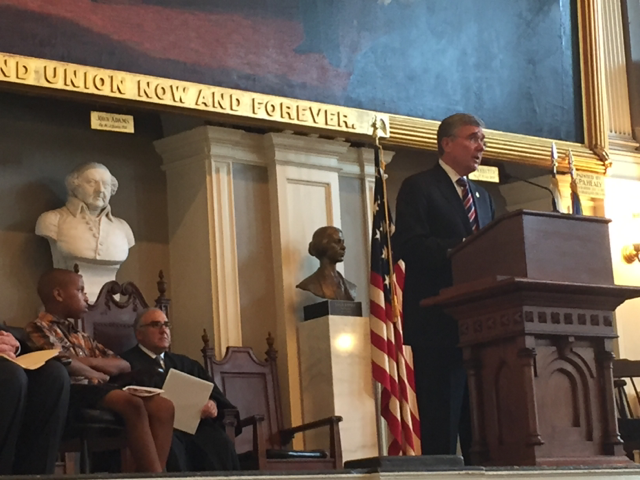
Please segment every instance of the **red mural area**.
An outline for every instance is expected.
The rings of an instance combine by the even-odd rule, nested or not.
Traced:
[[[77,25],[100,36],[105,50],[126,46],[152,58],[173,61],[207,69],[221,69],[262,77],[281,77],[294,82],[341,91],[347,87],[351,73],[332,66],[322,53],[296,53],[295,49],[304,41],[303,25],[297,20],[272,17],[249,16],[245,13],[233,12],[186,10],[126,1],[98,3],[90,0],[1,0],[0,6],[9,6],[21,11],[38,13],[49,25],[40,25],[37,20],[4,26],[0,12],[0,24],[4,33],[0,33],[0,50],[10,34],[16,45],[21,38],[26,49],[29,42],[50,42],[48,47],[56,51],[56,42],[63,41],[64,29],[60,22]],[[91,56],[98,60],[90,66],[113,68],[100,62],[104,52],[94,51]],[[84,49],[82,38],[76,38],[76,45],[65,44],[65,48]],[[159,72],[135,71],[141,73],[159,75]],[[198,80],[181,75],[173,78]],[[7,53],[23,53],[16,51]]]

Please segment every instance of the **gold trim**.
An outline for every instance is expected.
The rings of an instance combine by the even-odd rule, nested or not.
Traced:
[[[609,130],[607,110],[606,79],[602,54],[602,38],[603,32],[601,22],[602,5],[600,0],[578,0],[578,12],[583,108],[585,144],[602,162],[606,171],[611,165],[609,150]]]
[[[0,53],[0,82],[18,89],[46,89],[55,91],[60,95],[82,96],[87,95],[98,96],[109,102],[116,103],[141,102],[164,109],[186,109],[212,117],[233,117],[237,122],[272,123],[295,127],[299,130],[325,131],[342,136],[371,136],[374,120],[388,124],[388,118],[386,114],[344,107],[187,82],[29,57]]]
[[[583,145],[577,143],[561,141],[485,129],[488,146],[484,156],[491,159],[510,161],[551,169],[551,145],[555,141],[559,155],[558,172],[569,173],[569,168],[565,155],[570,148],[573,154],[576,168],[581,171],[601,174],[605,174],[605,166],[600,159],[590,150]],[[437,150],[437,129],[440,122],[390,115],[390,137],[382,142],[387,145],[407,146],[431,150]]]

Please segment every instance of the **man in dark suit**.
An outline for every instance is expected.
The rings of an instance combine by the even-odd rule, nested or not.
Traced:
[[[4,358],[0,358],[0,475],[35,474],[53,474],[60,441],[66,418],[69,399],[69,376],[64,366],[59,361],[51,360],[36,370],[27,370]],[[30,350],[25,342],[20,342],[4,328],[0,326],[0,353],[12,358],[21,353],[26,353]]]
[[[167,471],[226,471],[239,469],[238,460],[233,443],[225,432],[222,424],[223,410],[234,407],[215,384],[210,398],[202,409],[202,418],[195,434],[174,430],[172,445],[167,465]],[[145,379],[146,386],[161,388],[170,369],[174,369],[211,382],[211,378],[199,363],[183,355],[168,352],[171,342],[170,324],[162,311],[156,308],[148,308],[139,313],[134,322],[134,327],[138,344],[121,356],[130,363],[135,378],[136,372],[144,373],[137,378]],[[155,373],[148,375],[145,371]]]
[[[403,183],[398,194],[396,206],[396,228],[393,238],[394,254],[405,261],[406,269],[403,307],[405,343],[413,347],[416,391],[421,424],[422,453],[426,455],[441,454],[455,454],[459,434],[463,456],[468,463],[471,440],[471,432],[468,393],[461,351],[458,346],[457,322],[438,308],[423,309],[418,305],[422,299],[437,295],[441,289],[452,286],[452,274],[448,251],[494,219],[494,204],[486,191],[467,179],[467,175],[477,170],[486,146],[482,120],[467,114],[455,114],[443,120],[437,133],[439,161],[434,168],[408,177]]]

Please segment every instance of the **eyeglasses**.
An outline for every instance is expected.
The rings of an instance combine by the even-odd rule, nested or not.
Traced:
[[[141,324],[139,328],[149,328],[158,329],[158,330],[163,327],[167,329],[171,329],[173,325],[169,322],[152,321],[147,324],[142,325]]]
[[[454,138],[460,138],[469,142],[473,144],[474,145],[481,145],[485,148],[487,147],[487,143],[485,140],[484,136],[481,136],[476,133],[474,133],[466,137],[460,137],[454,136]]]

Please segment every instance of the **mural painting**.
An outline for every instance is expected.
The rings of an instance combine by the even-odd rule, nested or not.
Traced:
[[[515,133],[582,142],[582,125],[576,0],[111,0],[0,0],[0,52],[17,54],[174,79],[435,120],[460,110],[481,115],[489,128]]]

